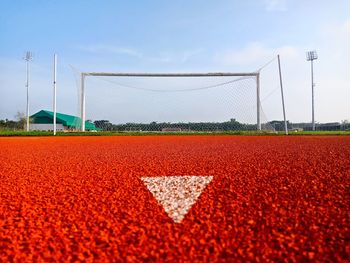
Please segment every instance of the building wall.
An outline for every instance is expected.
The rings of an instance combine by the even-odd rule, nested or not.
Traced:
[[[30,130],[35,131],[53,131],[53,124],[44,124],[32,123],[34,124],[30,124]],[[56,130],[59,131],[64,131],[65,129],[65,127],[61,124],[57,124],[56,126]]]

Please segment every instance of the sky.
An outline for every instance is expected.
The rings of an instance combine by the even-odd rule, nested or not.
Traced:
[[[307,50],[316,50],[319,57],[314,63],[315,93],[315,118],[317,122],[328,122],[350,120],[350,77],[348,64],[350,60],[350,0],[327,1],[323,0],[249,0],[245,1],[225,0],[208,1],[200,0],[157,1],[79,0],[0,0],[0,119],[14,119],[17,112],[25,112],[26,106],[25,67],[24,54],[28,49],[35,54],[31,66],[30,93],[30,112],[34,113],[41,109],[52,109],[52,62],[54,53],[58,54],[58,84],[57,110],[62,113],[78,115],[78,73],[89,71],[120,72],[253,72],[280,54],[282,67],[287,119],[293,122],[311,122],[311,94],[310,63],[306,61],[305,54]],[[278,76],[276,59],[261,71],[263,82],[261,88],[264,111],[268,119],[282,119],[281,101],[278,86]],[[97,107],[88,109],[97,113],[96,118],[114,118],[101,114],[106,111],[118,116],[118,105],[109,101],[118,101],[118,89],[99,90],[103,82],[90,81],[88,89],[88,102]],[[136,99],[138,105],[133,105],[133,111],[147,114],[146,103]],[[215,104],[211,104],[214,115],[222,113],[216,109]],[[209,105],[209,101],[204,100],[198,103]],[[229,93],[222,92],[222,96],[227,97]],[[127,117],[128,111],[124,109],[123,114]],[[176,112],[176,103],[173,108]]]

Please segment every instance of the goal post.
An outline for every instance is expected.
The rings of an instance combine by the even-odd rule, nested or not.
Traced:
[[[261,131],[261,114],[260,112],[261,108],[260,91],[260,74],[259,72],[256,76],[256,86],[257,108],[257,130]]]
[[[262,130],[261,119],[261,110],[260,87],[260,72],[235,73],[231,72],[225,72],[203,73],[121,73],[99,72],[81,72],[81,97],[80,104],[81,126],[81,130],[85,132],[86,112],[86,91],[85,87],[86,83],[86,78],[90,76],[91,77],[119,77],[123,78],[128,77],[162,78],[189,78],[212,77],[248,77],[255,78],[256,82],[256,130]]]
[[[202,73],[122,73],[100,72],[81,72],[81,103],[80,107],[81,117],[81,130],[85,132],[86,112],[86,95],[85,93],[86,77],[90,76],[93,77],[138,77],[157,78],[161,78],[178,77],[182,78],[211,77],[254,77],[256,80],[256,107],[257,111],[256,116],[256,120],[257,130],[262,130],[261,123],[261,111],[260,88],[260,72],[248,72],[244,73],[226,72]]]

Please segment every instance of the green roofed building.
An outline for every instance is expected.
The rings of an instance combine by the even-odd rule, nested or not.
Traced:
[[[30,130],[53,130],[53,120],[54,114],[52,111],[42,110],[30,116],[31,121]],[[81,130],[81,118],[74,116],[60,113],[56,113],[56,118],[57,130],[65,131],[74,130]],[[92,123],[86,120],[85,125],[85,129],[90,131],[95,130],[100,130]]]

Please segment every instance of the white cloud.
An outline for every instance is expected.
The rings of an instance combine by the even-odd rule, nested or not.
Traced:
[[[265,9],[268,11],[286,11],[287,9],[287,0],[264,0]]]
[[[263,48],[260,44],[256,43],[252,43],[240,50],[230,50],[216,55],[216,60],[224,64],[231,65],[241,65],[254,64],[259,61],[259,62],[263,59],[265,59],[270,56],[269,51]]]
[[[350,34],[350,20],[347,21],[341,25],[340,30],[342,33],[349,34]],[[350,35],[346,35],[348,36]]]
[[[205,51],[204,50],[203,48],[202,48],[198,48],[200,49],[190,50],[183,52],[182,57],[182,62],[186,62],[193,57]]]
[[[215,56],[215,61],[221,64],[228,65],[236,65],[240,66],[253,65],[255,66],[262,65],[272,58],[279,54],[286,58],[292,58],[297,56],[298,50],[296,47],[288,46],[283,46],[275,49],[266,47],[261,43],[256,42],[247,45],[247,46],[239,50],[230,50],[218,53]]]
[[[161,52],[158,56],[146,57],[147,58],[152,61],[161,62],[171,63],[176,62],[184,63],[189,61],[190,60],[194,57],[203,52],[204,52],[204,49],[200,48],[196,49],[190,50],[186,50],[181,52]]]
[[[111,45],[95,44],[96,45],[80,46],[79,48],[80,50],[91,53],[103,53],[120,55],[124,55],[148,61],[167,63],[175,63],[177,62],[184,63],[188,61],[195,56],[203,52],[205,50],[201,48],[190,50],[186,50],[178,52],[161,52],[156,55],[147,55],[133,48],[127,47],[120,47]]]
[[[110,53],[115,54],[126,55],[134,57],[141,58],[143,57],[143,54],[136,50],[131,48],[120,47],[109,45],[104,45],[98,44],[96,45],[82,46],[78,48],[81,49],[81,50],[93,53]]]

